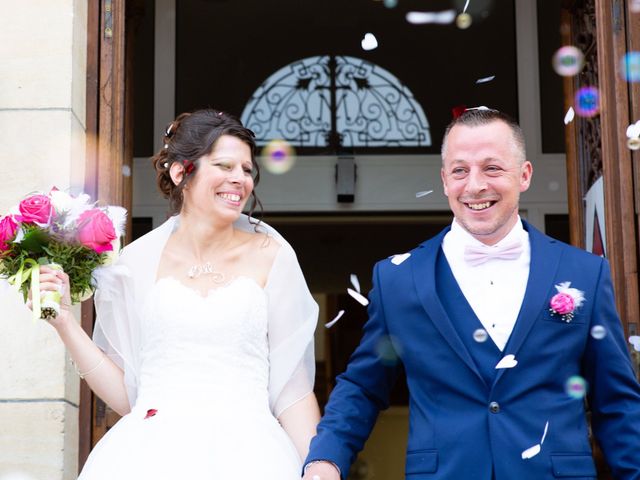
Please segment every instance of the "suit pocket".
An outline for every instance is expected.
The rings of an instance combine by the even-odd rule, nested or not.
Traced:
[[[595,479],[597,474],[593,459],[591,454],[551,454],[551,460],[554,477],[559,478],[570,477],[593,478]]]
[[[433,473],[437,471],[438,463],[438,454],[436,450],[419,450],[415,451],[409,451],[406,456],[406,460],[405,473],[407,476],[411,475]]]

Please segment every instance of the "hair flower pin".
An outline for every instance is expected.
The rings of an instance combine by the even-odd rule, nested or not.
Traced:
[[[580,307],[585,301],[584,292],[570,287],[571,282],[563,282],[555,286],[558,293],[553,296],[550,301],[550,306],[549,310],[552,315],[559,315],[562,321],[569,323],[572,321],[576,309]]]

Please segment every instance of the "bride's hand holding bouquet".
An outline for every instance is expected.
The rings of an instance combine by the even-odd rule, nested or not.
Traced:
[[[74,196],[54,188],[48,194],[38,193],[29,195],[0,219],[0,275],[16,288],[22,291],[24,298],[34,313],[34,319],[41,318],[53,321],[59,314],[65,315],[71,305],[90,297],[95,287],[92,281],[92,273],[97,268],[108,265],[115,260],[120,247],[119,238],[123,235],[127,211],[121,207],[99,207],[85,194]]]

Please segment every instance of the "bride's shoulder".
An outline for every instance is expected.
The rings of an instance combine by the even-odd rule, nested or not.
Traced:
[[[271,234],[263,232],[256,232],[238,231],[244,251],[250,256],[260,260],[265,260],[269,262],[273,261],[282,247],[281,243]]]

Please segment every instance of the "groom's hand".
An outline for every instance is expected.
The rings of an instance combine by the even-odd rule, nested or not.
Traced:
[[[309,464],[304,473],[303,480],[340,480],[340,474],[338,470],[335,465],[330,462],[324,461],[317,461]]]

